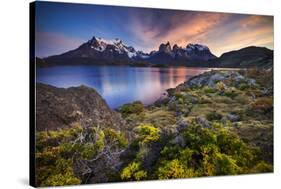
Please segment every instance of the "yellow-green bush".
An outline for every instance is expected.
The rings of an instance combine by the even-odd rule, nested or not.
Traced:
[[[189,169],[182,164],[178,159],[175,159],[171,161],[167,161],[163,166],[159,167],[157,171],[157,175],[158,179],[164,179],[181,178],[185,178],[192,177],[195,175],[193,170],[191,169]]]
[[[142,170],[141,169],[140,163],[136,162],[133,162],[131,163],[121,171],[121,179],[124,180],[137,180],[137,181],[145,179],[147,176],[147,175],[146,171]]]
[[[145,125],[141,125],[136,128],[136,132],[138,136],[138,140],[142,143],[147,144],[149,143],[158,141],[160,138],[160,129],[157,128],[152,125],[148,124],[143,124]]]

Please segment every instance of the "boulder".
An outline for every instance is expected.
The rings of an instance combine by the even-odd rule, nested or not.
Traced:
[[[188,128],[188,123],[187,122],[183,120],[179,120],[176,124],[177,131],[179,132],[179,133]]]
[[[54,130],[67,127],[71,127],[73,124],[80,123],[84,127],[96,125],[102,128],[109,127],[120,131],[125,123],[120,114],[110,109],[104,99],[93,89],[85,86],[73,87],[65,89],[66,88],[58,88],[48,85],[38,83],[36,86],[36,131],[49,130]]]
[[[179,135],[175,137],[171,142],[173,144],[178,145],[182,147],[185,147],[186,145],[186,143],[184,137],[181,135]]]
[[[202,117],[197,117],[196,120],[199,125],[205,128],[209,128],[210,126],[210,125],[207,119],[206,119]]]
[[[226,116],[228,120],[232,121],[230,122],[235,122],[240,120],[240,116],[236,114],[230,114],[232,113],[228,114],[226,115],[228,116]]]

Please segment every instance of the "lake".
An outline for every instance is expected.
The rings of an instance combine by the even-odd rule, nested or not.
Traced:
[[[68,88],[67,87],[84,85],[96,89],[98,92],[106,101],[111,108],[116,108],[124,104],[139,100],[140,101],[147,105],[154,102],[164,93],[166,89],[173,88],[187,80],[189,78],[209,70],[208,68],[187,68],[183,67],[167,68],[141,67],[113,66],[60,66],[56,67],[37,68],[36,75],[36,81],[58,87]]]

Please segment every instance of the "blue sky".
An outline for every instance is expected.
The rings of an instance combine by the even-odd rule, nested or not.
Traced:
[[[252,45],[263,46],[273,49],[273,17],[269,16],[247,15],[237,14],[217,13],[155,9],[135,8],[81,4],[41,2],[36,2],[36,39],[36,56],[43,57],[62,53],[66,51],[74,49],[94,36],[110,39],[119,38],[126,44],[132,46],[138,50],[142,50],[146,52],[157,49],[160,43],[169,41],[172,45],[176,43],[184,48],[189,43],[200,43],[209,46],[212,52],[218,56],[224,52],[241,48]]]

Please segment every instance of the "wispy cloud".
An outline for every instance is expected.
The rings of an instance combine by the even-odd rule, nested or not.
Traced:
[[[237,19],[236,19],[221,25],[214,31],[209,33],[207,39],[205,40],[209,45],[215,54],[219,55],[225,52],[238,49],[249,46],[264,46],[273,49],[273,21],[272,17],[264,16],[247,16]]]
[[[227,51],[245,47],[251,45],[262,46],[266,46],[269,48],[273,48],[273,22],[272,17],[267,16],[247,15],[243,15],[220,13],[196,12],[185,12],[167,11],[164,13],[159,10],[157,11],[142,11],[138,12],[132,16],[131,31],[140,42],[140,47],[148,51],[153,49],[157,49],[160,43],[169,41],[173,44],[177,44],[184,47],[189,43],[202,43],[208,45],[217,56]]]
[[[189,43],[200,43],[209,46],[213,53],[219,56],[224,52],[241,48],[252,45],[259,46],[264,46],[273,49],[273,16],[267,16],[223,13],[202,12],[198,11],[187,11],[156,9],[119,7],[79,5],[62,4],[58,6],[54,3],[40,3],[36,20],[37,31],[36,36],[36,52],[37,56],[47,56],[64,52],[75,48],[94,35],[108,39],[119,38],[123,40],[126,44],[134,46],[137,49],[147,52],[158,49],[159,45],[168,41],[172,44],[177,44],[184,47]]]

